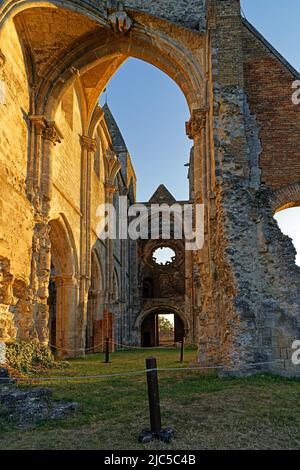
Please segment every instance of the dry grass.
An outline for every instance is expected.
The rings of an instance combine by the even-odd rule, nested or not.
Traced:
[[[228,378],[224,379],[195,372],[161,372],[159,376],[163,424],[174,428],[176,432],[173,442],[169,445],[156,442],[144,446],[137,442],[137,437],[141,429],[148,426],[148,407],[145,375],[140,376],[69,382],[58,382],[55,377],[62,374],[61,370],[53,370],[49,375],[54,378],[47,386],[52,388],[56,399],[74,400],[82,404],[82,411],[71,417],[55,422],[42,422],[37,425],[20,429],[5,413],[0,414],[1,435],[0,440],[0,449],[104,449],[108,450],[123,449],[167,449],[185,450],[208,449],[300,449],[300,381],[266,376],[259,376],[241,379]],[[95,355],[79,360],[72,360],[69,368],[62,372],[71,375],[91,375],[144,369],[145,357],[155,353],[153,351],[115,352],[111,364],[102,364],[103,356]],[[178,350],[160,350],[155,352],[160,367],[178,367]],[[195,352],[191,350],[186,353],[186,365],[194,359]]]

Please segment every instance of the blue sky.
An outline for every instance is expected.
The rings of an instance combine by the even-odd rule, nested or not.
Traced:
[[[188,190],[187,169],[183,165],[188,162],[191,142],[185,135],[185,123],[189,117],[189,112],[185,97],[175,82],[158,69],[145,62],[130,58],[113,77],[107,88],[107,96],[108,104],[116,120],[123,135],[132,158],[138,181],[137,188],[137,197],[139,201],[148,201],[159,184],[164,183],[177,199],[188,199]]]
[[[159,70],[144,62],[130,58],[114,76],[107,87],[107,95],[108,103],[118,123],[132,157],[138,180],[137,195],[139,201],[147,201],[160,183],[164,183],[177,199],[188,199],[188,191],[187,170],[183,165],[188,162],[191,143],[185,134],[185,122],[190,116],[185,98],[176,84],[167,76]],[[300,71],[300,32],[299,28],[300,8],[300,0],[242,0],[241,4],[246,17],[295,68]],[[300,207],[279,213],[276,217],[281,228],[284,232],[292,237],[298,253],[298,261],[300,265]]]

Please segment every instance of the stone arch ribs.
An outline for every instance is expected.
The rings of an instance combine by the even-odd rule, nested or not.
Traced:
[[[99,7],[100,2],[94,0],[95,6],[92,5],[93,1],[87,0],[36,0],[4,0],[0,8],[0,29],[1,29],[6,20],[15,16],[19,13],[28,9],[44,7],[45,8],[61,8],[80,13],[84,15],[103,26],[108,28],[106,17],[106,12],[103,7],[102,12]]]
[[[127,36],[118,35],[106,30],[101,30],[91,34],[78,44],[75,43],[56,60],[45,74],[37,92],[37,109],[49,116],[55,115],[56,108],[65,89],[70,83],[76,79],[78,72],[81,77],[102,61],[111,58],[122,57],[117,69],[127,57],[134,57],[145,61],[159,68],[173,79],[181,89],[185,96],[191,111],[204,105],[204,71],[191,52],[181,44],[164,34],[149,30],[140,25],[134,27]],[[99,96],[108,83],[102,83],[97,95]],[[204,42],[199,34],[194,33],[200,42]],[[107,78],[108,82],[116,70],[113,70]]]
[[[272,209],[274,213],[293,207],[300,206],[300,181],[292,184],[286,185],[276,190],[273,190],[270,197],[270,204]]]

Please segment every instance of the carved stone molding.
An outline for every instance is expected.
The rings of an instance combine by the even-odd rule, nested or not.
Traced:
[[[56,144],[57,143],[61,143],[63,136],[57,125],[56,126],[55,122],[47,122],[47,125],[45,129],[44,130],[44,139],[47,140],[51,141],[55,146]]]
[[[116,186],[109,181],[106,181],[104,185],[105,187],[106,192],[112,194],[114,194],[116,191]]]
[[[115,32],[120,33],[126,33],[132,28],[133,24],[133,20],[129,16],[124,9],[124,5],[122,1],[110,0],[107,3],[108,17],[108,21],[112,27]]]
[[[44,116],[40,115],[29,115],[29,119],[35,128],[37,132],[37,133],[41,134],[44,129],[46,128],[47,124],[47,122]]]
[[[116,176],[121,169],[121,164],[115,152],[111,149],[107,149],[106,154],[104,159],[104,163],[106,179],[107,186],[109,186],[113,187],[114,185],[114,181]]]
[[[81,137],[80,135],[80,143],[83,150],[87,150],[89,152],[95,152],[97,149],[98,145],[96,140],[91,138],[87,136],[82,135]]]
[[[207,109],[205,108],[201,108],[193,110],[190,120],[186,123],[186,133],[189,138],[192,139],[205,127],[206,121]]]

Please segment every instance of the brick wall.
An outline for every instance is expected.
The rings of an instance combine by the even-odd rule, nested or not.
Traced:
[[[107,336],[110,340],[110,350],[111,352],[115,350],[114,337],[114,315],[104,310],[103,319],[94,321],[94,348],[95,346],[94,352],[101,352],[105,351],[105,343]]]
[[[259,160],[262,172],[262,182],[273,188],[278,188],[284,185],[294,183],[300,180],[300,105],[296,106],[292,101],[292,83],[297,78],[288,67],[267,48],[263,41],[254,34],[248,27],[244,26],[243,33],[245,87],[248,96],[251,113],[255,115],[260,126],[260,138],[263,150]]]

